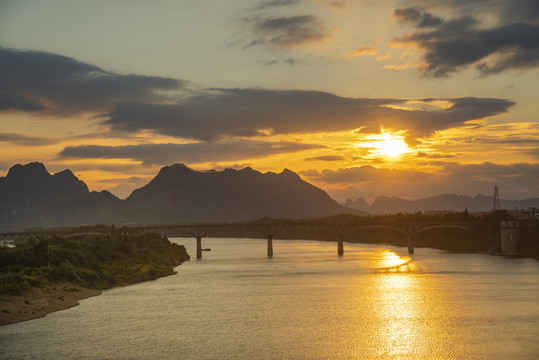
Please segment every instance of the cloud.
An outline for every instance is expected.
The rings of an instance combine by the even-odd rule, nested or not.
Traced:
[[[170,101],[168,97],[162,94],[162,91],[179,90],[185,87],[187,82],[170,78],[135,75],[122,75],[106,71],[98,67],[88,64],[60,55],[37,51],[26,51],[4,48],[0,47],[0,111],[22,111],[53,115],[75,115],[88,112],[102,112],[110,110],[118,102],[130,100],[156,102]]]
[[[458,155],[457,154],[447,153],[439,153],[423,152],[419,152],[415,155],[419,158],[439,159],[445,159],[454,158]]]
[[[539,159],[539,147],[536,148],[531,150],[528,152],[536,158]]]
[[[504,24],[516,22],[536,22],[539,18],[539,2],[536,0],[453,0],[449,1],[437,1],[434,7],[443,10],[446,14],[449,10],[455,14],[478,14],[491,16],[498,20],[499,24]],[[401,0],[402,3],[415,7],[426,8],[433,8],[433,0]]]
[[[259,3],[256,7],[256,9],[265,9],[270,8],[287,6],[300,4],[303,0],[270,0],[266,1],[263,1]]]
[[[508,70],[523,70],[539,68],[539,6],[537,1],[522,0],[521,3],[530,10],[527,14],[517,11],[509,10],[515,8],[507,2],[498,10],[505,9],[506,13],[498,12],[499,21],[518,20],[517,22],[501,23],[489,28],[482,28],[479,20],[469,15],[457,17],[449,20],[445,20],[415,7],[396,9],[394,15],[397,20],[414,25],[417,29],[415,33],[405,35],[390,42],[391,46],[417,47],[423,51],[423,59],[426,64],[423,68],[424,75],[436,77],[445,77],[474,64],[481,74],[485,75],[494,74]],[[424,30],[424,28],[434,28],[431,30]],[[458,1],[455,6],[462,5]],[[481,3],[477,0],[475,6]]]
[[[231,161],[255,158],[260,158],[276,154],[297,152],[305,150],[323,148],[321,145],[306,144],[290,142],[265,142],[245,140],[237,140],[209,143],[197,143],[177,144],[173,143],[159,144],[147,144],[116,146],[87,145],[69,146],[63,149],[58,155],[62,158],[125,159],[140,161],[145,165],[165,165],[178,162],[185,163],[217,162],[222,161]]]
[[[412,24],[419,28],[437,27],[443,23],[443,19],[421,10],[416,7],[411,7],[407,8],[395,9],[394,16],[398,21],[411,23]]]
[[[311,15],[299,15],[299,16],[268,18],[255,18],[248,20],[252,30],[256,37],[244,48],[260,45],[267,45],[284,49],[302,45],[327,41],[331,36],[331,30],[327,29],[324,23],[316,17]]]
[[[353,57],[369,55],[377,55],[379,52],[378,48],[377,48],[373,46],[366,46],[351,51],[344,54],[345,57]]]
[[[292,66],[299,64],[301,64],[306,65],[303,61],[295,59],[291,57],[287,57],[289,58],[281,59],[276,59],[276,58],[265,60],[259,60],[258,63],[264,65],[276,65],[282,63],[282,64],[286,64]]]
[[[303,171],[299,173],[316,181],[320,181],[328,183],[353,183],[355,184],[363,182],[379,181],[383,180],[386,181],[390,180],[397,181],[423,181],[428,179],[429,174],[423,172],[407,170],[385,169],[379,169],[369,165],[346,168],[342,168],[337,170],[325,169],[321,171],[314,170]]]
[[[132,176],[128,178],[112,178],[102,179],[98,181],[101,183],[111,183],[115,184],[119,182],[121,182],[133,185],[143,185],[148,183],[151,179],[152,178],[146,177]]]
[[[344,159],[344,157],[343,156],[333,155],[327,155],[325,156],[320,156],[311,158],[307,158],[304,160],[309,161],[339,161]]]
[[[361,128],[365,131],[378,132],[382,126],[388,130],[407,130],[409,137],[424,137],[436,131],[462,125],[471,120],[476,120],[505,113],[514,102],[505,99],[468,97],[447,99],[418,99],[413,101],[427,104],[442,100],[449,104],[448,108],[435,110],[398,108],[406,105],[408,99],[347,98],[324,92],[293,90],[243,89],[209,89],[177,104],[152,104],[136,102],[127,102],[119,104],[108,114],[102,124],[110,126],[114,130],[129,132],[149,130],[159,134],[170,135],[182,138],[210,141],[227,137],[251,137],[272,134],[310,133],[350,130]]]
[[[54,144],[59,142],[62,140],[55,138],[50,138],[36,137],[19,134],[13,133],[0,133],[0,142],[8,142],[13,144],[29,146],[41,146],[45,145]]]

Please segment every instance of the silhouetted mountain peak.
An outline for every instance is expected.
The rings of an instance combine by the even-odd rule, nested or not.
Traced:
[[[251,176],[252,175],[262,175],[259,171],[255,170],[248,166],[240,170],[234,171],[239,174]]]
[[[355,200],[355,201],[349,198],[348,198],[344,204],[343,205],[348,208],[364,211],[369,211],[370,209],[370,205],[366,202],[364,198],[359,198]]]
[[[173,179],[185,178],[189,175],[195,174],[197,172],[183,164],[174,164],[174,165],[162,167],[158,173],[150,183],[155,183],[155,182],[159,183],[163,182],[167,183],[168,182],[173,181]]]
[[[307,183],[291,170],[285,170],[281,174],[269,173],[262,173],[249,167],[238,170],[228,169],[221,171],[196,171],[180,164],[162,168],[156,177],[145,186],[134,191],[126,200],[130,211],[138,211],[148,214],[143,221],[158,222],[172,222],[181,220],[241,220],[257,218],[264,216],[287,217],[308,217],[339,213],[348,211],[328,196],[325,192]]]
[[[188,167],[184,164],[172,164],[174,165],[162,167],[159,172],[157,176],[168,174],[178,174],[192,172],[194,171]]]
[[[15,180],[23,178],[32,178],[37,179],[49,177],[51,176],[42,163],[37,162],[34,162],[24,165],[19,164],[15,165],[9,169],[6,179]]]
[[[286,168],[278,175],[284,176],[288,176],[301,179],[298,174]]]
[[[54,174],[53,176],[60,178],[60,177],[67,178],[75,178],[78,180],[71,170],[67,169],[66,169],[62,171]]]
[[[465,195],[449,194],[442,194],[436,196],[414,200],[408,200],[397,197],[379,196],[375,200],[370,206],[361,198],[354,201],[348,199],[344,205],[351,208],[365,211],[377,214],[388,214],[402,212],[412,213],[418,211],[462,211],[466,210],[474,212],[485,211],[490,211],[493,207],[493,197],[481,194],[479,194],[473,197]],[[521,200],[512,200],[500,199],[501,209],[511,210],[516,208],[523,209],[529,207],[539,207],[539,198],[533,198]]]

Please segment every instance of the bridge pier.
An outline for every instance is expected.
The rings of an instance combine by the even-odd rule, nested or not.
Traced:
[[[338,255],[343,255],[344,251],[343,244],[343,236],[342,234],[338,234]]]
[[[202,257],[202,248],[201,241],[202,237],[200,236],[196,236],[197,247],[196,248],[196,257],[197,259],[201,259]]]
[[[270,235],[269,233],[267,236],[267,255],[268,257],[272,257],[273,255],[272,236],[271,233]]]
[[[407,235],[408,245],[408,252],[409,254],[413,254],[414,252],[414,246],[412,241],[412,237],[411,235]]]

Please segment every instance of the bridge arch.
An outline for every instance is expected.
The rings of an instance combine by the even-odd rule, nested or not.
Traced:
[[[322,226],[318,224],[309,225],[303,224],[286,224],[281,225],[277,225],[269,226],[265,229],[268,234],[264,234],[267,236],[267,253],[268,257],[273,257],[273,245],[272,241],[274,236],[287,230],[299,230],[303,229],[312,230],[321,230],[332,235],[337,236],[338,247],[338,251],[339,255],[343,255],[343,248],[342,237],[339,232],[333,229],[329,226]]]
[[[410,233],[400,228],[387,225],[363,225],[365,226],[361,226],[355,227],[347,231],[344,235],[348,235],[354,232],[367,229],[387,229],[396,231],[408,236],[410,235]]]
[[[357,231],[368,229],[386,229],[395,231],[404,234],[407,238],[407,242],[409,255],[414,253],[414,248],[412,240],[412,235],[410,232],[398,227],[387,225],[362,225],[360,226],[356,226],[349,230],[345,233],[347,235]]]
[[[447,224],[449,225],[436,225],[427,227],[414,232],[413,235],[416,235],[420,233],[435,229],[448,228],[452,228],[464,230],[467,230],[468,228],[467,226],[457,225],[451,225]]]

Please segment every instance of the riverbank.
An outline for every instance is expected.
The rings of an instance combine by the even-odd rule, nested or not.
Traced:
[[[8,295],[4,294],[0,296],[0,325],[5,325],[34,319],[43,317],[48,314],[53,312],[67,309],[78,305],[80,300],[99,295],[103,292],[99,290],[81,287],[73,283],[63,282],[51,287],[41,288],[33,288],[28,294],[20,295]]]
[[[190,258],[184,246],[171,243],[167,238],[154,234],[145,233],[140,235],[130,234],[110,234],[101,236],[91,235],[76,239],[66,239],[55,236],[45,240],[34,240],[14,248],[0,248],[0,325],[23,321],[44,316],[49,313],[78,305],[80,300],[100,294],[105,289],[139,283],[174,274],[174,268]]]

